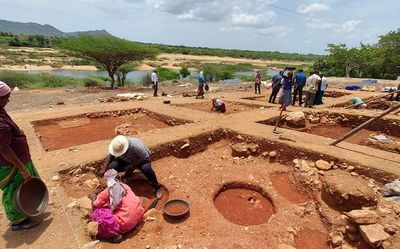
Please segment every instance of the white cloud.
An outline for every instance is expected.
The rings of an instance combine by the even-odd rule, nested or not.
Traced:
[[[308,28],[316,30],[325,30],[330,29],[337,28],[338,25],[335,23],[327,21],[317,18],[313,17],[309,17],[304,25]]]
[[[313,4],[306,6],[308,5],[300,5],[297,9],[298,12],[304,14],[312,14],[321,12],[330,10],[331,9],[329,5],[320,3],[313,3]]]
[[[355,31],[359,25],[360,25],[362,21],[360,20],[350,20],[341,24],[341,27],[339,31],[345,33],[349,33]]]
[[[263,35],[267,35],[271,36],[280,37],[284,36],[288,34],[288,32],[292,31],[292,29],[284,26],[272,26],[270,27],[258,29],[259,34]]]
[[[252,13],[252,14],[245,13],[241,13],[233,14],[231,18],[231,23],[235,26],[259,26],[267,24],[274,20],[276,18],[276,14],[274,12],[268,11],[267,12],[256,14]]]

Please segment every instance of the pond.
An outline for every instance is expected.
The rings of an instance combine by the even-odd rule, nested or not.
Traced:
[[[30,70],[26,73],[35,74],[45,73],[54,74],[60,76],[64,76],[74,78],[81,79],[89,77],[108,77],[108,73],[104,71],[96,70]],[[127,79],[136,83],[140,81],[146,74],[151,73],[151,71],[143,70],[136,70],[138,71],[133,71],[129,73],[128,72]]]

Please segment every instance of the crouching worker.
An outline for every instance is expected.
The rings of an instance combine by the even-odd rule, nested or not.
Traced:
[[[102,239],[106,239],[113,243],[117,243],[121,242],[123,238],[122,234],[129,232],[141,222],[144,214],[144,209],[141,204],[138,196],[136,196],[129,186],[116,179],[117,171],[113,169],[109,169],[104,175],[108,187],[96,196],[93,194],[89,196],[91,198],[94,210],[92,214],[92,220],[98,223],[98,232],[97,236]]]
[[[151,157],[150,152],[146,146],[140,139],[117,135],[111,142],[109,146],[109,153],[103,166],[102,167],[102,173],[109,169],[114,169],[118,172],[125,172],[124,178],[129,177],[134,169],[139,169],[146,177],[149,181],[155,193],[160,190],[160,186],[157,180],[157,178],[151,166]]]
[[[15,206],[13,200],[14,194],[18,187],[29,180],[32,176],[39,177],[37,172],[32,162],[30,153],[26,137],[24,133],[10,117],[4,108],[9,101],[11,90],[6,83],[0,81],[0,187],[2,191],[2,203],[7,217],[11,224],[11,230],[15,231],[33,228],[39,224],[41,220],[39,219],[33,220],[18,211]]]
[[[367,108],[367,104],[363,102],[363,100],[358,97],[352,97],[349,102],[351,106],[352,105],[356,105],[355,108],[360,109],[365,109]]]
[[[211,99],[212,101],[212,110],[219,111],[217,112],[225,113],[226,111],[225,103],[220,99],[215,97]]]

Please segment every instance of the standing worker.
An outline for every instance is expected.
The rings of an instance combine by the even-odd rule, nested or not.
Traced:
[[[196,98],[196,99],[200,98],[203,98],[204,100],[204,86],[206,83],[203,73],[203,71],[200,71],[199,75],[198,76],[198,92]]]
[[[305,107],[309,107],[311,108],[313,106],[315,97],[317,91],[318,85],[321,80],[320,76],[319,75],[319,71],[316,71],[307,79],[305,87],[306,93]]]
[[[107,157],[105,162],[102,167],[102,173],[109,169],[114,169],[118,172],[125,172],[125,177],[129,176],[135,168],[139,169],[146,177],[149,181],[155,193],[160,190],[160,186],[158,182],[155,174],[151,166],[151,157],[150,152],[146,146],[140,139],[117,135],[111,142],[108,149],[110,154]]]
[[[327,78],[323,75],[321,73],[321,86],[320,90],[321,90],[319,98],[318,104],[323,104],[323,98],[324,94],[328,87],[328,83]]]
[[[306,76],[303,71],[303,69],[299,69],[299,70],[295,75],[294,77],[295,85],[293,93],[293,106],[295,105],[297,94],[299,97],[299,105],[302,106],[303,102],[303,88],[306,82]]]
[[[278,99],[281,101],[279,101],[283,110],[286,110],[286,107],[290,105],[292,102],[292,95],[293,77],[293,72],[291,71],[289,71],[287,75],[288,76],[283,76],[283,79],[281,80],[283,88],[282,94],[280,98]]]
[[[26,137],[22,130],[14,122],[5,110],[4,108],[10,100],[11,90],[9,86],[3,82],[0,81],[0,187],[3,192],[2,199],[3,206],[8,219],[11,223],[11,228],[13,231],[29,229],[38,225],[41,220],[34,220],[19,212],[16,208],[13,200],[15,191],[25,182],[29,181],[31,177],[39,177],[39,176],[32,162],[28,144]]]
[[[261,93],[260,89],[261,87],[261,71],[259,70],[258,69],[255,75],[255,94],[257,94],[257,90],[260,95]]]
[[[151,74],[151,81],[152,79],[154,93],[153,94],[154,97],[158,96],[157,92],[158,90],[158,78],[156,70],[154,70]]]
[[[280,71],[280,72],[272,77],[272,91],[269,99],[269,103],[275,103],[275,100],[278,93],[281,87],[281,81],[283,77],[282,78],[283,71]]]

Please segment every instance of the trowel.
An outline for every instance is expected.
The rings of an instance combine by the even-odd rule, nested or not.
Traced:
[[[151,204],[147,210],[149,210],[153,208],[155,208],[158,203],[158,202],[163,196],[163,192],[162,188],[161,188],[157,190],[156,194],[156,198]]]

